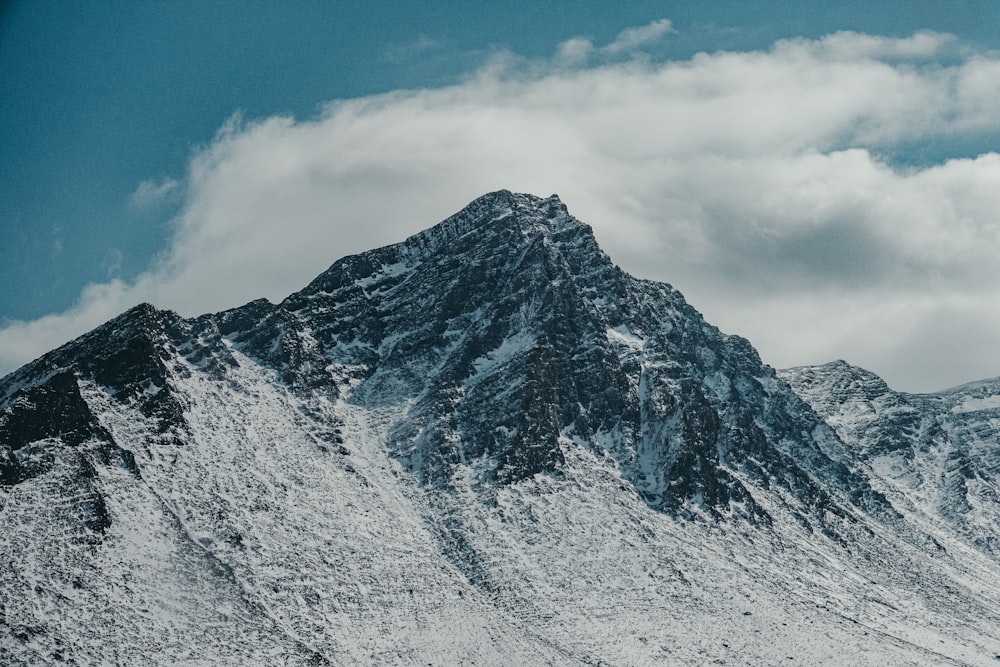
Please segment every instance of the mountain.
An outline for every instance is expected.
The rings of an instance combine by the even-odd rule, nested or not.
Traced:
[[[893,499],[893,505],[902,509],[910,522],[923,525],[932,532],[944,531],[958,536],[995,559],[1000,558],[1000,379],[983,381],[924,396],[892,391],[881,378],[865,370],[840,361],[820,366],[782,370],[781,375],[837,432],[875,487]]]
[[[592,232],[558,200],[500,191],[483,196],[449,219],[400,243],[339,260],[302,290],[276,305],[264,300],[190,320],[143,304],[0,380],[0,659],[1,663],[250,664],[995,664],[1000,653],[1000,567],[989,526],[988,493],[997,481],[995,422],[960,417],[996,408],[989,389],[901,399],[883,421],[865,421],[854,406],[892,393],[814,368],[775,373],[743,338],[720,333],[668,285],[628,276],[601,251]],[[933,468],[940,462],[969,461],[956,477]],[[895,460],[913,464],[896,475]]]

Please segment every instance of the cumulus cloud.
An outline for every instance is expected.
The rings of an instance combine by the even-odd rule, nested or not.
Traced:
[[[0,365],[8,369],[143,299],[188,315],[234,306],[259,296],[280,300],[344,255],[395,241],[443,219],[476,196],[500,188],[561,196],[573,213],[593,226],[599,241],[615,261],[634,274],[671,282],[722,329],[749,337],[771,365],[786,366],[844,358],[877,371],[900,389],[929,390],[1000,373],[992,341],[1000,331],[994,305],[1000,290],[1000,187],[1000,155],[989,152],[921,167],[895,167],[894,153],[924,141],[963,140],[1000,131],[1000,89],[990,85],[1000,68],[996,55],[965,52],[949,36],[922,32],[904,40],[841,32],[821,40],[785,40],[764,51],[700,54],[679,63],[632,59],[588,67],[589,40],[567,41],[548,65],[503,57],[455,86],[331,102],[320,117],[306,121],[277,117],[247,121],[234,116],[192,160],[178,190],[186,197],[168,249],[136,282],[90,286],[71,312],[0,329]],[[671,30],[667,21],[621,33],[615,44],[634,49]]]
[[[581,37],[577,37],[568,40],[562,43],[558,46],[557,53],[554,61],[556,65],[567,66],[579,66],[585,64],[594,49],[593,43],[588,39]]]
[[[557,66],[568,67],[584,65],[595,53],[607,59],[621,58],[621,56],[641,53],[642,49],[658,41],[668,34],[676,31],[669,19],[659,19],[642,26],[627,28],[619,33],[613,41],[598,49],[589,38],[581,37],[574,37],[559,44],[553,62]]]
[[[820,57],[845,61],[870,59],[874,58],[892,60],[918,60],[932,58],[940,55],[948,49],[957,45],[955,38],[949,34],[930,31],[922,31],[905,38],[889,38],[848,31],[839,31],[820,40],[794,39],[783,40],[776,45],[780,49],[799,49]]]

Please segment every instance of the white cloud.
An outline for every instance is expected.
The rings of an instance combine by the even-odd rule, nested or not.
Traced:
[[[552,64],[528,63],[508,55],[456,86],[335,102],[317,119],[302,122],[280,117],[245,122],[235,116],[193,160],[183,183],[166,180],[136,190],[184,192],[185,200],[169,249],[133,284],[90,286],[72,312],[0,329],[0,367],[11,368],[142,299],[191,315],[229,307],[262,296],[276,300],[301,287],[340,256],[398,240],[442,219],[481,193],[502,188],[562,196],[572,212],[594,226],[598,239],[616,262],[637,275],[673,282],[715,324],[750,338],[770,364],[784,366],[844,358],[883,374],[894,387],[927,390],[1000,373],[992,341],[1000,331],[995,305],[1000,289],[1000,187],[1000,155],[990,153],[920,168],[896,168],[884,157],[903,145],[959,138],[966,142],[1000,129],[1000,89],[990,85],[1000,67],[995,54],[962,55],[949,37],[926,32],[904,40],[840,33],[821,40],[787,40],[761,52],[700,54],[684,62],[654,63],[644,59],[580,68],[593,48],[587,40],[564,42]],[[615,41],[638,45],[655,33],[648,25]],[[950,48],[946,62],[923,62]]]
[[[158,181],[154,179],[145,180],[140,183],[129,199],[129,205],[135,209],[145,209],[160,204],[176,194],[180,187],[180,182],[171,178],[165,178]]]
[[[931,31],[922,31],[906,38],[891,38],[847,31],[839,31],[819,40],[795,39],[783,40],[776,45],[777,49],[801,50],[825,59],[830,59],[854,61],[874,58],[892,60],[916,60],[932,58],[940,54],[947,49],[956,45],[956,41],[953,35]]]
[[[620,32],[614,41],[602,49],[609,54],[616,54],[633,51],[658,40],[667,34],[675,32],[669,19],[659,19],[642,26],[628,28]]]
[[[107,279],[113,279],[119,276],[125,259],[124,255],[118,248],[112,248],[106,254],[100,265],[101,270],[103,271]]]
[[[561,43],[558,47],[554,63],[561,66],[580,66],[585,64],[588,58],[594,49],[594,45],[590,40],[580,37],[576,37]]]
[[[61,227],[57,225],[53,225],[51,229],[52,241],[52,256],[57,257],[61,254],[63,250],[62,231]]]
[[[441,42],[426,35],[422,34],[413,40],[402,44],[391,44],[385,50],[385,57],[388,62],[398,64],[413,60],[426,53],[435,50],[441,46]]]
[[[71,309],[61,313],[48,315],[31,321],[15,321],[6,323],[0,330],[0,374],[10,371],[45,352],[58,346],[115,316],[136,303],[131,300],[136,293],[135,289],[118,280],[113,280],[103,284],[89,285],[84,288],[76,305]]]

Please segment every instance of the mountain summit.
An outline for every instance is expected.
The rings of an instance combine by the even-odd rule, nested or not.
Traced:
[[[984,516],[971,507],[960,524],[905,494],[874,464],[856,430],[840,428],[835,409],[855,396],[826,391],[835,375],[779,374],[764,364],[748,341],[711,327],[670,285],[634,278],[615,266],[559,199],[499,191],[479,198],[440,224],[397,244],[341,259],[302,290],[276,305],[264,300],[190,320],[143,304],[0,380],[0,563],[0,659],[9,664],[68,661],[325,664],[696,664],[708,659],[771,663],[781,660],[851,664],[987,663],[1000,653],[1000,562],[969,527]],[[996,488],[989,458],[978,457],[982,488]]]

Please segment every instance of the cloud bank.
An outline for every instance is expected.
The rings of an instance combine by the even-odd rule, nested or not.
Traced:
[[[0,330],[0,371],[9,370],[142,300],[189,315],[230,307],[261,296],[279,301],[344,255],[398,240],[435,223],[484,192],[504,188],[544,195],[558,193],[573,213],[590,224],[610,257],[632,274],[671,282],[721,329],[749,337],[769,364],[781,367],[843,358],[876,371],[898,388],[923,392],[1000,373],[996,344],[1000,331],[1000,157],[986,141],[1000,134],[1000,55],[973,51],[947,35],[925,32],[903,39],[840,32],[818,40],[786,39],[763,51],[700,53],[685,61],[657,62],[641,56],[642,46],[671,32],[669,20],[623,31],[612,44],[597,48],[582,37],[559,45],[551,61],[528,61],[507,52],[457,85],[333,102],[315,120],[233,118],[194,156],[184,177],[139,183],[134,199],[150,201],[177,192],[185,198],[171,241],[154,266],[129,284],[118,280],[86,287],[73,310],[29,322],[15,322]],[[970,156],[914,167],[898,160],[929,142],[984,146]]]

